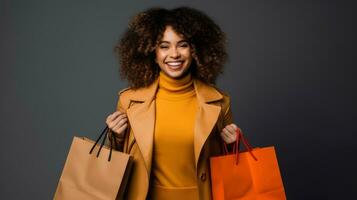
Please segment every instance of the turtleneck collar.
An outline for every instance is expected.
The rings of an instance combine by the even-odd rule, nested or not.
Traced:
[[[191,73],[189,73],[182,77],[178,79],[171,78],[162,71],[160,71],[159,78],[159,89],[157,95],[158,98],[162,98],[174,100],[175,99],[183,99],[188,98],[194,95],[195,95],[195,93]]]

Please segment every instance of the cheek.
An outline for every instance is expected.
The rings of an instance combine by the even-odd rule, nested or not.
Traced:
[[[160,59],[160,51],[156,49],[155,52],[155,60],[157,63]]]
[[[186,60],[190,66],[191,62],[192,63],[193,58],[190,54],[186,56]]]
[[[185,58],[190,61],[191,59],[192,61],[192,54],[190,50],[188,49],[189,50],[184,50],[186,51],[182,52],[182,56],[183,54]]]
[[[163,62],[164,58],[165,58],[165,54],[161,52],[157,52],[156,55],[156,61],[159,62]]]

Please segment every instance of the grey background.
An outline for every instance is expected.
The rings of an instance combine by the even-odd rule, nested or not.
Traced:
[[[1,199],[52,199],[72,140],[73,136],[86,136],[94,139],[105,125],[105,117],[114,111],[117,100],[117,92],[127,86],[126,82],[119,79],[117,62],[111,49],[125,29],[129,18],[138,12],[153,6],[162,6],[168,8],[185,5],[201,9],[213,18],[227,34],[229,42],[228,48],[230,57],[223,74],[218,81],[218,86],[231,95],[234,120],[241,128],[254,146],[275,145],[288,199],[347,199],[355,196],[356,165],[354,164],[356,148],[356,108],[355,53],[355,7],[352,1],[205,1],[38,1],[1,0],[0,5],[0,73],[1,101],[0,107],[1,141],[0,189]]]

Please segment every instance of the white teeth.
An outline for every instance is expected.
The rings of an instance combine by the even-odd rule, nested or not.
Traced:
[[[178,66],[182,64],[182,62],[169,62],[166,64],[173,66]]]

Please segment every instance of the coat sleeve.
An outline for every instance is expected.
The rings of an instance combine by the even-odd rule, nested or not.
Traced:
[[[232,117],[231,104],[230,97],[228,96],[226,96],[226,99],[224,109],[224,113],[223,128],[227,125],[233,123],[232,120],[233,120]]]
[[[221,112],[216,125],[218,129],[217,129],[219,133],[222,131],[225,126],[232,123],[232,113],[231,108],[230,97],[227,95],[223,93],[223,99],[220,101],[219,101],[221,108]]]
[[[232,123],[233,123],[233,119],[232,115],[231,104],[230,97],[228,95],[224,95],[224,99],[222,108],[223,110],[223,121],[220,132],[226,126]],[[230,143],[232,144],[227,144],[228,151],[231,152],[234,143]]]
[[[128,89],[123,89],[125,90],[121,90],[118,94],[118,99],[116,109],[117,111],[126,112],[126,108],[128,108],[125,106],[124,99],[125,99],[123,93]],[[115,149],[119,151],[123,151],[125,140],[126,139],[120,139],[116,138],[116,146],[114,146]],[[109,130],[108,139],[108,146],[111,145],[110,142],[112,140],[112,144],[115,145],[114,140],[113,141],[112,138],[113,131]],[[124,138],[126,138],[126,135],[128,134],[125,134]],[[124,131],[127,132],[127,130]]]

